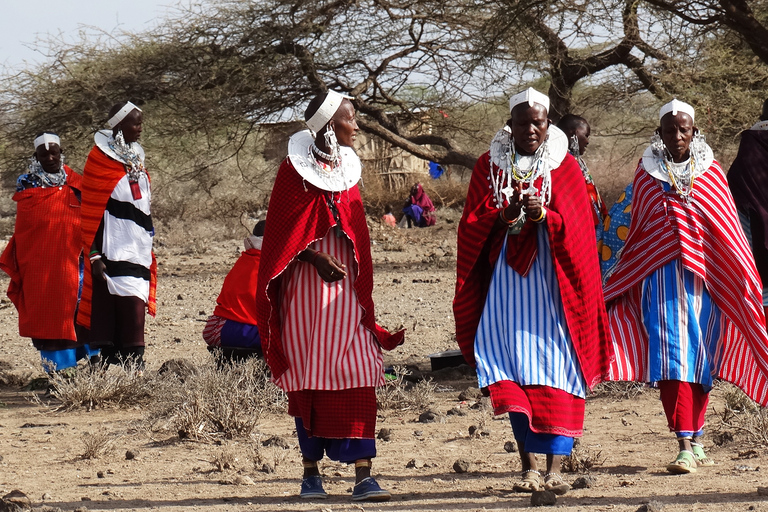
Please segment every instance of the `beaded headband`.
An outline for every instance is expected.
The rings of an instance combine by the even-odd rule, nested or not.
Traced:
[[[352,99],[351,96],[344,95],[333,90],[329,90],[327,95],[322,104],[306,123],[308,127],[312,132],[317,133],[329,122],[340,106],[344,99]]]
[[[510,108],[510,112],[516,106],[523,103],[527,103],[530,107],[537,103],[543,106],[548,112],[550,104],[549,97],[534,89],[529,87],[529,88],[511,97],[509,102]]]
[[[54,134],[48,133],[44,133],[34,139],[34,143],[35,151],[40,145],[45,145],[46,150],[50,150],[50,144],[61,145],[60,141],[60,137]]]
[[[119,111],[106,122],[110,129],[111,129],[118,125],[126,116],[134,110],[139,110],[137,111],[142,112],[142,110],[129,101],[128,101]]]
[[[691,117],[692,121],[695,121],[695,116],[694,109],[691,105],[673,98],[673,100],[661,107],[659,114],[659,122],[666,114],[671,112],[674,117],[680,112],[687,114]]]

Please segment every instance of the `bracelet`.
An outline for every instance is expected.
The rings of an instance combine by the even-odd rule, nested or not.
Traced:
[[[93,262],[102,258],[102,255],[97,253],[89,258],[90,262]]]
[[[546,211],[544,207],[541,207],[540,213],[539,217],[535,219],[530,219],[533,221],[539,223],[543,221],[545,219],[546,215]]]
[[[96,254],[100,254],[100,251],[97,249],[95,249],[90,251],[89,256],[92,256]]]
[[[523,213],[522,209],[521,208],[521,212],[516,219],[512,220],[507,219],[504,213],[505,208],[502,208],[499,210],[500,218],[505,224],[510,225],[518,221],[522,215]]]

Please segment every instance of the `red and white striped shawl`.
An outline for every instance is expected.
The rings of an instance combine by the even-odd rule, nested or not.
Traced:
[[[736,210],[724,175],[717,161],[695,182],[694,192],[687,203],[674,191],[665,192],[659,182],[646,172],[641,161],[636,171],[633,185],[632,218],[627,240],[617,266],[605,287],[605,298],[609,306],[609,322],[617,359],[611,370],[613,380],[643,380],[647,366],[648,337],[642,323],[640,307],[642,281],[650,274],[672,260],[680,258],[684,267],[704,280],[713,300],[725,316],[725,334],[718,344],[714,364],[720,366],[718,377],[735,384],[761,405],[768,405],[768,335],[765,329],[765,318],[761,303],[761,284],[748,243],[740,226]]]

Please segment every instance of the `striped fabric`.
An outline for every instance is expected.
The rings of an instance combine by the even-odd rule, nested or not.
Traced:
[[[303,390],[341,390],[383,385],[382,355],[372,333],[361,324],[363,312],[354,290],[356,272],[351,270],[356,266],[352,244],[346,235],[336,236],[336,230],[332,229],[326,236],[310,245],[312,249],[333,255],[349,269],[347,278],[331,283],[324,282],[310,263],[295,261],[286,271],[283,284],[283,295],[281,306],[282,344],[289,363],[287,371],[275,379],[276,384],[288,392]]]
[[[684,268],[681,260],[677,259],[663,266],[646,279],[643,285],[642,310],[644,325],[649,335],[648,354],[649,359],[648,374],[644,379],[649,382],[657,382],[661,380],[673,380],[704,385],[707,390],[712,387],[712,377],[717,374],[717,345],[723,333],[722,315],[712,300],[701,278]]]
[[[740,387],[753,399],[763,405],[768,405],[768,338],[761,298],[762,289],[749,246],[739,223],[734,204],[719,164],[714,163],[696,182],[693,197],[687,202],[674,193],[667,193],[639,164],[633,184],[632,219],[627,240],[620,260],[605,289],[605,297],[609,304],[609,321],[617,358],[612,368],[612,378],[616,380],[643,380],[646,374],[648,333],[644,330],[640,310],[642,281],[660,267],[679,258],[686,269],[703,279],[714,302],[724,315],[724,334],[717,349],[721,361],[718,376]]]
[[[546,226],[539,224],[537,238],[538,248],[537,255],[527,276],[521,276],[506,263],[506,241],[496,263],[485,305],[475,339],[475,356],[479,384],[482,388],[503,380],[513,381],[523,386],[538,385],[553,387],[583,398],[586,393],[586,387],[565,321],[565,314],[550,251]]]
[[[151,193],[149,180],[143,172],[139,177],[141,199],[133,199],[127,174],[120,179],[111,194],[106,206],[103,219],[104,226],[102,248],[103,259],[107,268],[107,283],[110,294],[122,296],[135,296],[148,303],[149,293],[150,267],[152,263],[152,237],[154,233],[150,210]]]
[[[751,223],[749,215],[745,213],[740,210],[737,210],[738,212],[740,222],[746,237],[751,248],[753,245],[753,239],[752,234]],[[763,283],[762,298],[762,303],[764,307],[768,307],[768,283]]]
[[[222,347],[221,338],[221,332],[227,320],[228,319],[215,315],[211,315],[208,319],[203,331],[203,339],[209,347]]]

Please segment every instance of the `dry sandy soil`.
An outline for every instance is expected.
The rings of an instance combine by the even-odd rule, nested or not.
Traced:
[[[18,488],[29,496],[35,506],[47,505],[65,510],[262,511],[364,511],[507,510],[530,507],[530,496],[510,491],[521,467],[516,455],[505,452],[504,443],[513,439],[508,420],[491,418],[483,407],[472,409],[473,400],[460,404],[459,393],[477,382],[455,371],[433,375],[439,387],[432,407],[443,414],[435,423],[418,423],[418,411],[382,411],[378,426],[392,429],[391,441],[379,443],[373,471],[394,496],[389,503],[356,505],[350,501],[353,469],[327,461],[322,465],[329,499],[313,503],[298,499],[300,459],[291,418],[273,413],[264,419],[252,439],[230,440],[219,444],[181,440],[172,432],[153,432],[141,426],[145,410],[108,408],[55,412],[40,392],[7,387],[0,390],[0,496]],[[590,472],[597,480],[592,488],[571,491],[557,501],[558,511],[634,511],[650,500],[658,500],[666,511],[768,510],[756,488],[768,485],[766,449],[736,441],[716,447],[708,435],[707,448],[718,465],[687,476],[669,476],[663,468],[676,454],[676,442],[668,432],[656,391],[646,390],[629,397],[603,393],[588,400],[581,456],[598,463]],[[406,344],[384,356],[387,364],[418,364],[422,370],[429,370],[428,353],[454,348],[451,304],[454,283],[457,212],[442,212],[436,228],[400,231],[372,226],[376,302],[380,322],[393,329],[403,324],[408,330]],[[184,246],[165,245],[160,234],[157,249],[160,265],[159,316],[148,321],[148,371],[155,371],[166,359],[182,357],[200,361],[208,357],[200,332],[214,305],[222,280],[241,250],[241,240]],[[17,337],[15,309],[5,299],[0,305],[0,367],[7,374],[39,374],[39,356],[27,340]],[[247,454],[260,437],[276,435],[283,437],[291,447],[271,450],[276,472],[269,474],[259,471]],[[115,438],[114,450],[98,459],[82,459],[84,434],[104,432]],[[714,427],[723,408],[723,389],[714,391],[708,421]],[[237,457],[233,468],[218,472],[213,462],[225,451]],[[471,462],[469,471],[460,475],[452,469],[457,458]],[[444,415],[458,405],[467,415]],[[474,425],[487,434],[470,436],[469,427]],[[139,451],[136,459],[126,460],[127,449]],[[579,475],[568,472],[566,479],[573,482]],[[0,288],[5,289],[8,277],[2,276]]]

